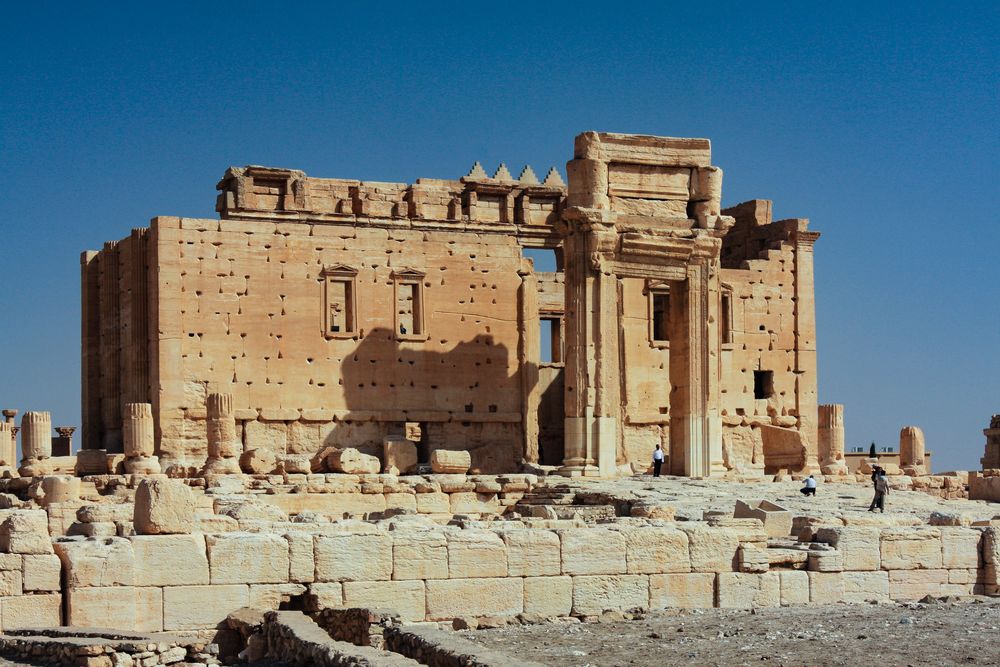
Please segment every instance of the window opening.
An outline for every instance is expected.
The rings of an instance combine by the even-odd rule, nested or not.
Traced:
[[[563,359],[562,348],[561,317],[540,317],[540,361],[543,363],[562,363]]]
[[[770,398],[774,395],[773,376],[773,371],[754,370],[754,395],[755,399],[766,399]]]
[[[665,342],[669,341],[669,319],[670,303],[669,292],[665,290],[655,290],[651,292],[652,304],[652,340],[658,342]]]

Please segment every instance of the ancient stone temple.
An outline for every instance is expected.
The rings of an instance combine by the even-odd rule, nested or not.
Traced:
[[[804,219],[773,221],[770,201],[755,200],[722,209],[722,170],[712,165],[709,140],[586,132],[577,137],[565,184],[555,169],[541,183],[529,166],[516,179],[503,165],[490,177],[479,164],[458,180],[420,179],[410,184],[309,177],[301,171],[253,166],[229,169],[217,186],[219,220],[158,217],[123,239],[82,255],[83,327],[83,448],[124,452],[123,419],[143,419],[135,405],[151,404],[155,451],[140,451],[168,471],[234,466],[242,451],[270,451],[276,460],[341,445],[381,457],[384,442],[412,438],[424,463],[439,449],[470,451],[473,472],[514,471],[523,462],[559,465],[566,475],[610,475],[647,467],[656,443],[668,453],[668,471],[682,475],[757,475],[782,469],[819,471],[820,457],[836,461],[836,452],[819,452],[812,247],[818,236]],[[221,418],[226,418],[226,447],[209,449]],[[536,266],[530,256],[551,253],[552,267]]]

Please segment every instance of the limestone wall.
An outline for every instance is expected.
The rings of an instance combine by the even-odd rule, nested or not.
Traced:
[[[805,544],[804,558],[791,558],[785,550],[765,549],[767,537],[760,527],[715,527],[699,522],[668,523],[625,520],[603,526],[552,530],[518,527],[441,527],[409,520],[392,523],[288,524],[283,534],[240,532],[182,535],[159,535],[55,540],[55,550],[61,561],[67,625],[106,626],[136,631],[189,630],[214,627],[233,610],[247,606],[272,610],[300,596],[310,608],[361,607],[395,609],[404,620],[447,620],[460,616],[535,614],[543,616],[592,615],[607,610],[718,607],[744,608],[785,604],[912,600],[928,595],[962,595],[996,590],[996,528],[928,527],[894,528],[846,526],[815,529],[813,548]],[[44,598],[10,589],[1,603],[24,609]],[[56,623],[58,613],[34,623]],[[58,592],[43,599],[59,600]]]

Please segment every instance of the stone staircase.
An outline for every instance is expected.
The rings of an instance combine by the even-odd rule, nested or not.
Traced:
[[[576,490],[567,484],[558,484],[537,486],[522,497],[514,507],[514,511],[526,517],[552,519],[573,519],[576,515],[588,523],[595,523],[601,520],[613,518],[618,515],[615,504],[601,504],[585,503]]]

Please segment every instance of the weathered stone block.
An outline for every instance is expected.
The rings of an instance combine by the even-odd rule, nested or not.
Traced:
[[[314,539],[313,535],[307,533],[289,532],[284,535],[284,539],[289,543],[289,581],[297,583],[308,583],[315,580],[315,562]]]
[[[495,514],[499,512],[500,506],[496,494],[471,492],[458,492],[450,494],[450,512],[453,514]]]
[[[431,466],[434,473],[443,474],[463,474],[467,473],[472,464],[471,455],[468,451],[462,450],[454,450],[436,449],[431,454]]]
[[[842,556],[844,569],[850,571],[865,571],[878,570],[881,566],[880,543],[880,529],[876,527],[858,526],[846,527],[821,527],[816,531],[816,541],[827,543],[834,547]]]
[[[163,589],[159,587],[135,587],[136,599],[136,619],[135,630],[139,632],[161,632],[163,628]]]
[[[448,494],[439,492],[433,492],[431,493],[420,493],[416,494],[416,508],[418,513],[425,514],[447,514],[451,512],[451,502]]]
[[[946,569],[974,569],[979,567],[981,559],[980,555],[983,538],[983,531],[959,527],[941,527],[942,561],[942,567]]]
[[[343,607],[343,587],[341,583],[312,583],[308,585],[308,592],[309,606],[310,610],[319,610],[325,608]]]
[[[523,612],[523,580],[519,578],[481,578],[469,579],[430,580],[426,582],[427,620],[446,620],[461,616],[485,616],[489,615],[508,616],[515,615]]]
[[[63,540],[55,542],[55,549],[65,572],[65,585],[70,588],[122,586],[133,586],[135,582],[135,560],[132,546],[127,538],[88,538],[84,540]]]
[[[888,571],[844,571],[842,575],[843,592],[842,601],[850,603],[863,603],[873,601],[886,601],[890,599],[889,575]]]
[[[786,537],[791,534],[793,516],[790,511],[770,501],[757,499],[758,500],[737,500],[734,512],[734,518],[755,518],[762,521],[766,534],[770,537]]]
[[[776,572],[779,575],[780,587],[781,606],[803,604],[808,604],[810,600],[810,591],[809,578],[807,572],[794,570],[784,570]]]
[[[248,533],[228,533],[221,535],[206,535],[211,580],[211,584],[250,583],[288,583],[289,573],[288,542],[283,538],[275,535]]]
[[[927,595],[937,596],[943,594],[941,588],[948,583],[948,571],[941,569],[928,569],[924,570],[889,570],[889,593],[892,600],[917,600]]]
[[[555,532],[546,530],[509,530],[500,534],[506,546],[509,576],[522,576],[543,577],[561,574],[561,555],[560,538]]]
[[[717,607],[724,608],[749,609],[751,608],[780,606],[781,599],[780,592],[780,580],[777,573],[771,572],[760,574],[756,574],[733,572],[722,572],[717,575]]]
[[[649,576],[650,609],[680,608],[684,609],[699,608],[710,608],[714,606],[715,590],[715,575],[711,573],[679,573],[675,574],[653,574]]]
[[[143,535],[129,537],[135,557],[135,581],[144,586],[163,586],[204,585],[210,582],[210,573],[204,536],[199,534],[191,535]]]
[[[4,599],[0,608],[0,623],[5,631],[16,628],[38,628],[57,627],[63,624],[61,620],[62,610],[62,595],[56,594],[28,595]]]
[[[6,570],[0,572],[0,597],[5,597],[20,596],[24,593],[23,582],[23,576],[21,570]]]
[[[345,534],[343,535],[317,536],[315,543],[316,577],[319,582],[342,581],[385,581],[391,579],[393,570],[393,538],[386,534]]]
[[[448,552],[448,543],[443,533],[434,531],[397,532],[393,537],[392,554],[393,564],[392,579],[399,580],[447,579],[449,575]]]
[[[449,578],[506,577],[508,573],[506,548],[501,538],[496,533],[480,530],[463,530],[447,532]]]
[[[881,531],[881,547],[882,569],[889,570],[933,569],[942,568],[942,549],[939,528],[888,528]]]
[[[418,460],[418,456],[416,444],[410,440],[397,438],[385,438],[383,443],[384,471],[396,474],[408,474],[416,470]]]
[[[191,586],[171,586],[163,589],[163,621],[164,631],[205,629],[214,628],[229,614],[249,604],[249,586],[245,584],[230,584],[226,585]]]
[[[839,572],[844,571],[843,558],[839,551],[810,551],[808,557],[808,569],[811,571],[824,572]]]
[[[128,631],[134,630],[136,625],[136,597],[135,588],[131,586],[115,586],[111,587],[72,588],[66,589],[67,625],[73,627],[108,627]]]
[[[688,536],[683,532],[673,528],[649,526],[636,528],[622,528],[621,532],[625,539],[627,571],[630,574],[654,574],[691,572]]]
[[[689,551],[692,572],[731,572],[738,566],[737,553],[739,542],[737,534],[732,530],[726,528],[712,527],[702,523],[688,522],[677,525],[679,529],[687,535],[689,543]]]
[[[141,535],[154,534],[183,534],[191,532],[194,521],[196,505],[194,496],[190,488],[178,481],[165,478],[151,478],[142,480],[136,490],[134,512],[134,523],[136,532]]]
[[[649,607],[649,577],[645,575],[598,575],[594,576],[573,576],[573,614],[590,615],[599,614],[606,610],[625,610],[633,608],[641,608],[645,609]]]
[[[562,573],[573,575],[617,574],[624,574],[627,570],[625,539],[621,532],[600,528],[586,528],[560,531],[562,566]]]
[[[808,572],[809,580],[810,602],[814,604],[832,604],[842,601],[844,596],[844,584],[841,572],[812,572]]]
[[[57,555],[24,555],[23,560],[23,586],[25,591],[37,592],[44,591],[52,591],[57,592],[61,590],[61,561]]]
[[[352,447],[331,452],[327,458],[327,465],[331,471],[352,474],[378,474],[381,470],[381,463],[377,457],[365,454]]]
[[[54,552],[48,530],[48,516],[44,510],[20,510],[8,515],[0,526],[0,550],[7,553],[28,554],[50,554]]]
[[[305,585],[293,583],[274,583],[270,584],[249,584],[249,606],[256,609],[276,610],[296,596],[303,595],[307,589]]]
[[[573,594],[573,581],[571,576],[529,576],[524,579],[524,613],[539,614],[543,616],[568,616],[572,610]]]
[[[425,590],[424,582],[409,580],[407,581],[360,582],[343,582],[344,606],[386,609],[396,611],[404,621],[423,621],[426,613]]]

